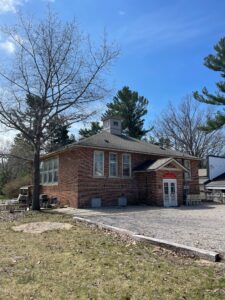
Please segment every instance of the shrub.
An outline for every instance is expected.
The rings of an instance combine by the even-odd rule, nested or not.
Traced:
[[[19,194],[19,189],[23,186],[30,185],[31,183],[31,179],[29,175],[27,175],[25,176],[16,178],[16,179],[10,181],[4,186],[3,191],[5,195],[9,198],[17,198]]]

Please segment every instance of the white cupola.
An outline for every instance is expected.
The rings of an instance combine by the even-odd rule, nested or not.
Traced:
[[[104,130],[111,133],[111,134],[120,135],[122,134],[122,118],[118,116],[111,116],[103,119],[103,130]]]

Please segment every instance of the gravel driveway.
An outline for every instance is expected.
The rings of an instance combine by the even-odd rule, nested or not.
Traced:
[[[203,205],[196,207],[164,208],[160,208],[145,206],[128,207],[124,208],[84,209],[69,209],[67,212],[76,216],[83,217],[110,225],[116,226],[130,230],[136,233],[169,241],[214,251],[225,252],[225,205]]]

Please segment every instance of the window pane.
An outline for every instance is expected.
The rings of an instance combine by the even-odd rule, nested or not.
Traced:
[[[43,163],[44,167],[44,170],[48,170],[48,161],[44,161]]]
[[[171,183],[171,194],[175,194],[175,184],[173,183]]]
[[[110,162],[112,162],[112,163],[117,161],[117,155],[113,153],[110,153]]]
[[[47,173],[45,171],[44,176],[43,182],[46,183],[47,183]]]
[[[123,157],[123,176],[127,176],[125,177],[131,176],[131,164],[130,155],[126,154],[124,154]]]
[[[166,181],[164,184],[164,192],[167,196],[169,193],[169,189],[168,184]]]
[[[48,175],[48,182],[51,183],[53,178],[52,173],[53,172],[49,172]]]
[[[130,156],[129,155],[125,155],[124,154],[123,159],[124,164],[129,164]]]
[[[123,171],[123,176],[130,176],[130,170],[128,165],[126,166],[124,166]]]
[[[113,177],[117,176],[117,165],[113,163],[114,164],[110,164],[110,176],[115,176]]]
[[[58,182],[58,171],[54,171],[54,175],[53,182]]]
[[[104,156],[103,152],[94,152],[94,175],[99,176],[103,176],[104,172],[103,168],[104,166]]]
[[[53,169],[58,169],[58,159],[54,159],[53,165],[55,165],[53,167],[55,168]]]
[[[51,158],[48,162],[48,170],[52,170],[53,168],[53,160]]]

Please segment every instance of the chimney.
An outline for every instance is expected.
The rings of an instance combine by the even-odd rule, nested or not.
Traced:
[[[104,130],[112,134],[119,135],[123,134],[122,133],[122,118],[119,116],[112,116],[108,117],[107,116],[104,120],[103,118],[103,130]]]

